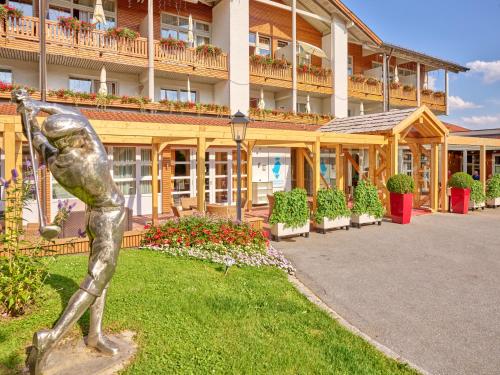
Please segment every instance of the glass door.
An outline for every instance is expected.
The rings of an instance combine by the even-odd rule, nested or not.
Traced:
[[[231,188],[232,181],[230,177],[232,173],[232,154],[231,150],[216,149],[207,151],[206,156],[206,179],[205,183],[206,189],[206,197],[207,203],[228,204],[228,205],[232,204]]]
[[[196,195],[196,154],[194,149],[176,149],[172,151],[173,155],[172,193],[173,206],[180,206],[180,198],[185,197],[192,197]]]

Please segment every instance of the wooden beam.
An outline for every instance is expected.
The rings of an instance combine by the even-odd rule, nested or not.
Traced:
[[[317,203],[316,201],[317,197],[317,194],[321,187],[321,179],[320,160],[321,154],[319,136],[317,140],[313,146],[313,187],[314,209]]]
[[[399,148],[399,134],[396,134],[391,137],[390,144],[390,164],[389,177],[397,174],[399,170],[398,168]]]
[[[480,180],[483,186],[483,191],[485,191],[486,187],[487,176],[486,163],[486,146],[482,145],[481,147],[480,145]]]
[[[469,137],[463,136],[451,136],[451,134],[448,138],[448,144],[452,145],[479,146],[483,145],[490,147],[500,147],[500,139],[490,138]]]
[[[152,161],[152,182],[151,180],[152,186],[152,221],[155,226],[158,222],[158,172],[159,168],[158,166],[159,144],[155,142],[152,146],[152,155],[151,153]]]
[[[303,149],[301,148],[297,148],[296,151],[296,184],[298,188],[305,188],[305,169],[304,162]]]
[[[336,152],[335,164],[336,176],[336,185],[337,189],[344,191],[344,182],[343,167],[342,146],[337,144],[335,148]]]
[[[253,197],[253,185],[252,181],[253,177],[252,175],[253,155],[253,148],[255,144],[255,141],[248,141],[247,144],[246,148],[247,156],[247,198],[246,207],[247,211],[250,211],[252,207]]]
[[[441,146],[441,208],[442,212],[447,212],[448,208],[447,184],[448,182],[448,137],[445,137],[445,140]]]
[[[361,175],[360,168],[357,162],[356,162],[352,156],[349,151],[345,150],[344,151],[344,155],[347,160],[349,160],[356,171],[360,176],[361,178]]]
[[[369,172],[368,170],[369,176],[369,180],[374,184],[376,184],[376,179],[377,159],[377,153],[375,145],[370,145],[369,148]]]
[[[205,211],[205,161],[206,143],[206,139],[203,137],[199,137],[197,141],[197,163],[196,167],[197,171],[197,177],[196,181],[197,187],[197,205],[198,211],[203,212]]]
[[[433,212],[438,211],[439,207],[439,149],[437,144],[431,144],[431,171],[430,194],[430,206]]]

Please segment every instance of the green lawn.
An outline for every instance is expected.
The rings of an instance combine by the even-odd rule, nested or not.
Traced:
[[[205,262],[171,257],[164,254],[147,251],[129,250],[121,253],[117,272],[112,282],[104,324],[108,331],[132,330],[136,332],[139,349],[136,359],[124,374],[208,374],[416,374],[413,370],[385,357],[364,341],[348,332],[294,289],[283,272],[274,269],[232,268],[225,277],[221,266]],[[46,288],[46,297],[36,312],[25,317],[9,321],[0,320],[0,373],[19,366],[24,360],[24,348],[29,344],[33,331],[51,325],[85,274],[87,260],[86,256],[62,256],[53,264]],[[79,334],[89,324],[86,314],[74,333]]]

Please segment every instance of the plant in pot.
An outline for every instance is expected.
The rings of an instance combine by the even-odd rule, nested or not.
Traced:
[[[415,184],[413,179],[411,176],[404,174],[397,174],[390,177],[387,182],[387,188],[390,193],[390,204],[392,221],[395,223],[404,224],[410,224],[413,201],[413,195],[415,188]]]
[[[384,207],[379,198],[377,188],[367,180],[360,180],[354,191],[353,197],[354,199],[354,204],[352,210],[351,221],[353,226],[360,228],[362,224],[377,223],[381,226],[381,221],[384,214]]]
[[[350,211],[347,206],[346,199],[344,192],[335,188],[333,189],[322,189],[318,191],[316,199],[316,210],[314,216],[315,223],[318,230],[325,234],[327,229],[344,228],[348,231],[350,224]]]
[[[271,234],[272,238],[278,241],[281,237],[288,236],[304,235],[308,237],[310,228],[309,217],[309,209],[307,201],[307,192],[303,189],[296,188],[288,192],[278,192],[274,193],[274,203],[269,222],[271,225]]]
[[[488,180],[486,189],[486,193],[487,203],[488,207],[491,207],[495,208],[500,205],[500,174],[497,174]]]
[[[451,208],[452,212],[462,214],[466,214],[468,213],[470,194],[470,190],[474,181],[471,175],[464,172],[458,172],[453,174],[448,183],[451,188]]]
[[[484,209],[485,205],[486,197],[483,187],[483,185],[480,181],[474,180],[471,186],[470,193],[469,209],[475,210],[480,208]]]

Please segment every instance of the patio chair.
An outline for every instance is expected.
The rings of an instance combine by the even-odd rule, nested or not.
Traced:
[[[193,209],[185,210],[182,209],[182,206],[172,206],[172,210],[175,217],[181,218],[184,217],[191,216],[197,211]]]
[[[196,196],[194,197],[181,197],[180,199],[180,203],[183,211],[192,210],[198,209],[197,208],[197,198]]]

